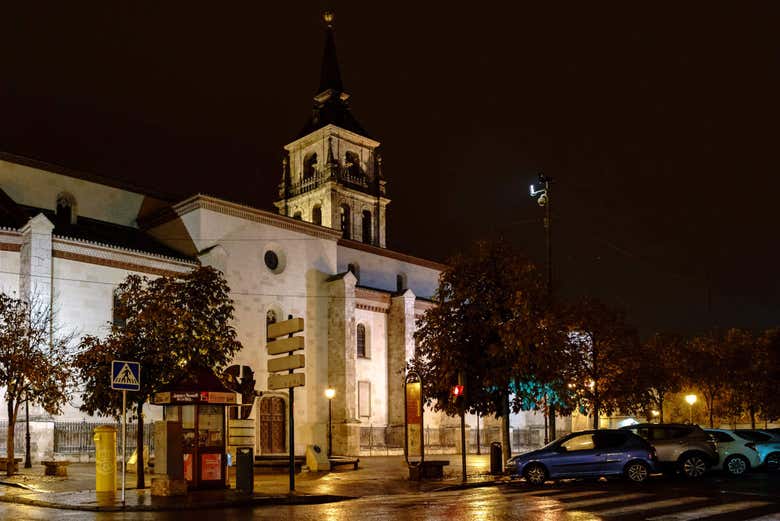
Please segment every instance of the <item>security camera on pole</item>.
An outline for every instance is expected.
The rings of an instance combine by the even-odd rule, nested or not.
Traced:
[[[548,299],[551,303],[553,293],[552,286],[552,255],[551,232],[551,195],[550,190],[553,179],[540,172],[538,178],[541,187],[537,188],[534,184],[530,185],[530,196],[536,198],[539,205],[545,209],[544,225],[546,238],[546,282]],[[544,441],[546,443],[555,439],[556,426],[555,423],[555,410],[553,405],[547,403],[546,390],[545,392],[545,401],[548,405],[549,427],[549,435],[547,427],[545,430]]]
[[[288,356],[268,359],[267,366],[269,374],[268,379],[268,390],[277,390],[287,388],[289,395],[289,485],[290,491],[295,491],[295,484],[294,413],[294,388],[305,386],[305,373],[295,373],[294,369],[305,368],[305,354],[294,354],[295,351],[304,350],[304,336],[294,336],[294,333],[304,332],[304,318],[294,318],[290,314],[287,321],[269,324],[267,328],[267,349],[268,355],[288,354]],[[273,374],[285,371],[288,374]]]

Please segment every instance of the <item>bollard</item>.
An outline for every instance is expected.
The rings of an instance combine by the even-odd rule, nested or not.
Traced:
[[[493,475],[497,475],[503,473],[502,448],[502,444],[499,442],[492,442],[490,446],[490,473]]]
[[[116,458],[116,427],[108,425],[102,425],[95,428],[94,440],[96,451],[96,492],[114,492],[116,489],[116,477],[117,471]]]

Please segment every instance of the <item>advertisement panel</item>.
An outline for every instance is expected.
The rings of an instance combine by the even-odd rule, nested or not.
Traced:
[[[407,457],[422,457],[422,401],[421,384],[418,380],[417,382],[406,382],[406,417],[407,441],[408,445],[407,450]]]

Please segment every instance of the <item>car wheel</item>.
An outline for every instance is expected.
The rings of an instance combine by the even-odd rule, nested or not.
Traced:
[[[765,463],[768,470],[776,470],[780,469],[780,452],[773,452],[768,454],[765,460]]]
[[[744,475],[748,471],[750,466],[748,461],[742,456],[735,455],[727,458],[724,462],[723,467],[726,472],[731,476],[735,477]]]
[[[547,472],[544,466],[537,463],[533,463],[526,467],[523,474],[527,482],[532,485],[538,486],[544,484],[547,479]]]
[[[624,471],[626,478],[632,482],[637,483],[642,483],[648,479],[649,475],[649,471],[648,466],[644,463],[639,461],[635,461],[628,464]]]
[[[683,475],[687,478],[700,478],[707,472],[707,463],[702,455],[696,453],[687,455],[681,460],[680,464]]]

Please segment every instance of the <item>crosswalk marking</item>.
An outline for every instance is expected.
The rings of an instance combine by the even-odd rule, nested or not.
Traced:
[[[613,516],[622,515],[639,511],[666,508],[676,506],[681,506],[692,503],[702,502],[707,500],[707,498],[701,497],[681,497],[677,498],[649,502],[645,503],[639,503],[597,512],[601,516]]]
[[[699,519],[722,514],[730,513],[751,508],[769,505],[771,503],[764,501],[738,501],[738,502],[715,505],[673,514],[653,517],[648,519],[648,521],[685,521]]]
[[[647,496],[650,494],[640,493],[634,493],[636,494],[609,495],[605,497],[604,496],[594,499],[587,499],[579,501],[575,501],[570,503],[564,503],[564,507],[568,510],[593,506],[605,503],[609,503],[625,501],[649,497]]]
[[[751,518],[751,519],[746,521],[780,521],[780,513],[775,513],[777,514],[771,514],[755,518]]]
[[[552,499],[569,499],[587,496],[592,496],[592,497],[605,495],[611,493],[608,491],[595,491],[592,490],[588,491],[581,491],[558,494],[554,493],[549,493],[549,491],[534,491],[527,494],[528,495]]]

